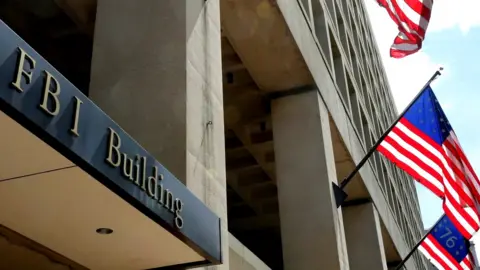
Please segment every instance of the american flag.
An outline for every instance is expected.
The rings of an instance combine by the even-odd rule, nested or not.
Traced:
[[[469,250],[469,243],[467,239],[465,239],[455,227],[448,217],[444,215],[436,224],[431,231],[421,243],[418,248],[427,258],[435,266],[440,270],[453,270],[474,269],[474,261]]]
[[[433,4],[433,0],[376,0],[380,5],[386,9],[391,18],[396,24],[398,27],[399,33],[395,39],[390,51],[390,56],[396,58],[402,58],[420,50],[425,36],[430,19]]]
[[[480,226],[479,215],[476,207],[480,197],[480,182],[464,153],[452,128],[430,86],[427,86],[394,126],[377,148],[378,151],[438,196],[443,199],[443,208],[446,214],[466,239],[470,239]]]

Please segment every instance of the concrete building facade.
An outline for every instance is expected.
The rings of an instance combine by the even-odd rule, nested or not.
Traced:
[[[157,160],[190,192],[220,221],[220,261],[205,247],[184,235],[178,238],[189,245],[194,241],[196,254],[177,258],[186,268],[200,254],[209,269],[320,269],[365,270],[394,268],[422,236],[423,226],[413,180],[376,152],[345,189],[349,196],[343,207],[337,208],[331,184],[340,182],[355,166],[396,117],[397,113],[363,0],[144,0],[140,1],[122,0],[9,0],[0,2],[0,19],[120,127]],[[62,245],[18,223],[13,214],[3,217],[0,209],[0,247],[10,259],[6,261],[0,260],[0,269],[32,269],[32,265],[47,269],[112,269],[138,269],[150,257],[137,254],[130,260],[119,260],[123,253],[117,250],[108,253],[117,264],[100,264],[101,257],[89,257],[92,252],[88,245],[78,252],[72,250],[76,237]],[[427,260],[416,253],[406,264],[406,269],[428,270]],[[143,241],[123,243],[119,240],[116,245],[130,245],[136,250],[142,250]],[[0,194],[13,192],[0,180]],[[167,267],[175,264],[166,260],[149,262]],[[164,254],[151,252],[151,256],[168,257]],[[186,248],[174,254],[189,254]]]

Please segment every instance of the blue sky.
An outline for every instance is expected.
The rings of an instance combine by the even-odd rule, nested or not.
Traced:
[[[472,29],[467,33],[463,33],[458,29],[450,29],[439,32],[429,33],[428,38],[425,42],[424,52],[428,54],[434,61],[441,63],[445,63],[447,75],[444,78],[440,77],[437,85],[433,88],[441,104],[446,106],[445,111],[472,165],[477,173],[480,173],[480,129],[476,119],[480,119],[480,88],[478,85],[480,81],[480,69],[477,63],[480,63],[480,55],[478,52],[478,45],[480,42],[480,26]],[[441,206],[441,202],[437,199],[426,189],[417,184],[418,195],[420,200],[423,219],[425,227],[431,226],[442,213]]]
[[[452,0],[437,0],[434,5],[431,20],[423,48],[420,52],[402,59],[393,59],[388,56],[389,48],[398,31],[383,8],[379,7],[374,0],[365,0],[371,22],[397,107],[400,113],[439,66],[445,67],[443,74],[431,85],[456,133],[465,152],[476,172],[480,176],[480,125],[476,123],[480,116],[480,74],[478,44],[480,44],[480,17],[476,13],[480,8],[480,0],[463,0],[461,5],[454,4]],[[420,202],[423,222],[426,228],[431,227],[443,213],[440,200],[435,197],[429,190],[417,184],[417,190]],[[474,237],[480,240],[480,233]]]

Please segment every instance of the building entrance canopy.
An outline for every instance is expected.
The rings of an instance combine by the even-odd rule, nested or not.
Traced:
[[[0,224],[13,230],[87,268],[94,269],[147,269],[167,267],[177,265],[192,266],[204,264],[216,264],[221,262],[220,220],[180,182],[91,101],[68,81],[0,20],[0,153]]]

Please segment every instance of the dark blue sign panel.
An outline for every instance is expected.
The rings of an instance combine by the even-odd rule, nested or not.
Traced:
[[[101,110],[0,20],[0,110],[8,115],[76,164],[140,211],[186,243],[207,259],[200,264],[221,263],[220,219],[166,169],[126,133]]]

